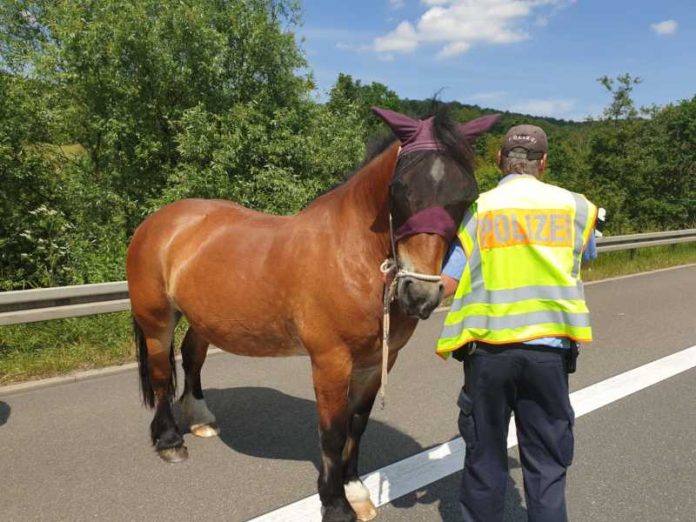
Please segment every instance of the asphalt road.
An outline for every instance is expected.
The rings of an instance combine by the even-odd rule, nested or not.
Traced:
[[[317,430],[308,360],[304,358],[278,359],[250,359],[223,354],[210,357],[203,371],[205,395],[223,430],[219,439],[201,439],[185,435],[190,457],[184,464],[168,465],[159,460],[149,445],[148,427],[152,414],[140,406],[135,370],[70,384],[10,394],[0,392],[0,520],[207,520],[244,521],[314,493],[319,459]],[[692,489],[696,478],[696,370],[689,370],[578,419],[576,426],[576,458],[569,475],[568,501],[571,521],[696,521],[696,501]],[[696,344],[696,266],[588,285],[586,291],[593,317],[596,341],[582,350],[579,370],[570,380],[574,391]],[[421,324],[390,377],[386,410],[376,410],[364,438],[361,454],[362,472],[374,470],[456,437],[456,395],[461,384],[461,367],[453,361],[443,362],[432,352],[444,315],[440,314]],[[407,495],[379,509],[379,521],[458,521],[457,473]],[[516,448],[510,451],[511,476],[506,521],[526,520]]]

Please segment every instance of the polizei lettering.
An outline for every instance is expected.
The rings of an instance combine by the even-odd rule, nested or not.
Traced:
[[[560,247],[572,245],[572,216],[569,210],[556,209],[551,210],[507,209],[499,212],[488,212],[479,217],[479,243],[482,249],[487,249],[512,246],[522,244],[535,244]]]

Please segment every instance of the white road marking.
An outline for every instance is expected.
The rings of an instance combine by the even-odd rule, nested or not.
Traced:
[[[377,507],[384,505],[400,497],[461,470],[465,453],[465,444],[460,437],[433,448],[394,463],[362,477],[363,482],[370,492],[372,500]],[[571,400],[577,418],[692,368],[696,367],[696,345],[688,348],[572,393]],[[314,495],[253,519],[248,522],[321,522],[319,495]],[[513,419],[510,425],[508,440],[508,448],[516,447],[517,441]]]

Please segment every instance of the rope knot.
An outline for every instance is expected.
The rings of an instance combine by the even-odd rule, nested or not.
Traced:
[[[397,264],[393,258],[386,258],[380,266],[380,270],[382,274],[386,275],[391,273],[397,270]]]

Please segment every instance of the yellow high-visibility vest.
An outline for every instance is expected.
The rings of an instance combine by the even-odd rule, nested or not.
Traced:
[[[597,208],[583,196],[540,181],[533,176],[519,174],[509,181],[481,195],[467,213],[458,232],[467,262],[437,344],[437,352],[444,356],[472,341],[499,344],[515,343],[546,337],[564,337],[580,342],[592,341],[592,333],[580,273],[582,252],[594,227]]]

